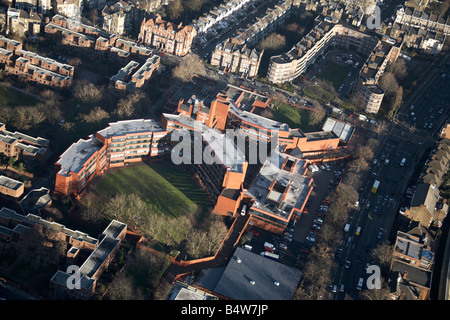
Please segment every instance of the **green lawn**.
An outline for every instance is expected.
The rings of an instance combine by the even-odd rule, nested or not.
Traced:
[[[283,103],[274,103],[278,108],[272,108],[273,120],[288,124],[291,129],[300,128],[302,131],[307,132],[315,131],[318,129],[309,123],[309,111],[304,109],[299,109],[291,105]]]
[[[208,200],[207,196],[197,184],[190,173],[163,163],[153,164],[127,168],[123,168],[109,174],[103,178],[95,188],[97,193],[112,196],[117,193],[132,194],[137,194],[141,199],[145,201],[152,211],[175,217],[181,216],[196,210],[198,206],[202,206],[206,204]]]
[[[336,90],[340,87],[344,80],[347,76],[351,69],[351,67],[347,66],[342,66],[337,64],[333,62],[330,62],[327,66],[321,73],[319,76],[320,79],[323,79],[331,82]]]
[[[322,102],[327,103],[334,99],[334,95],[330,92],[324,89],[317,85],[312,85],[305,87],[303,90],[306,95],[311,98]]]
[[[0,86],[0,105],[6,106],[33,105],[37,103],[37,100],[32,97],[10,88],[4,86]]]

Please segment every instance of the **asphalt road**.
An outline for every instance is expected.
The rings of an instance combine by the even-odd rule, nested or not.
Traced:
[[[447,76],[450,72],[450,67],[444,64],[443,67],[430,74],[424,85],[424,89],[413,103],[415,114],[411,115],[411,106],[406,104],[398,115],[396,123],[390,123],[389,132],[380,145],[375,155],[378,164],[372,164],[371,171],[367,173],[364,186],[360,192],[359,207],[349,219],[350,229],[345,235],[339,264],[336,269],[333,284],[339,286],[344,283],[345,292],[326,293],[326,299],[358,299],[358,292],[356,288],[360,277],[364,278],[364,284],[368,276],[365,270],[366,263],[371,264],[370,250],[374,248],[382,241],[386,240],[391,233],[393,224],[402,202],[404,195],[417,164],[427,150],[435,144],[442,124],[448,119],[448,112],[450,108],[448,101],[449,93],[445,88],[450,88],[450,80]],[[376,193],[372,193],[372,187],[375,180],[380,180],[380,185]],[[361,227],[361,232],[358,237],[355,233],[356,227]],[[431,119],[434,123],[433,127],[424,126],[425,123],[430,123]],[[406,161],[404,166],[399,164],[404,157]],[[377,237],[380,230],[382,234],[381,240]],[[349,269],[344,265],[349,261]],[[388,159],[389,163],[384,162]]]

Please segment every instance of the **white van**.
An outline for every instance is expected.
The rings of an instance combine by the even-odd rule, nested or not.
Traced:
[[[241,215],[244,216],[245,216],[247,209],[247,204],[244,204],[241,211]]]
[[[364,280],[363,278],[360,278],[357,286],[357,290],[362,290],[362,288]]]
[[[344,230],[344,232],[348,232],[350,227],[350,224],[346,224]]]

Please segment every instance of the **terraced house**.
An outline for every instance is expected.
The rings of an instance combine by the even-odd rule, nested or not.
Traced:
[[[34,160],[43,163],[46,159],[48,151],[49,140],[39,137],[32,137],[28,135],[18,132],[13,132],[6,130],[6,125],[0,122],[0,152],[9,157],[14,157],[23,160]]]
[[[35,53],[22,49],[22,43],[0,36],[0,60],[4,65],[5,72],[11,74],[18,76],[22,80],[35,82],[54,87],[70,87],[73,79],[74,67],[46,57],[41,56]]]
[[[215,47],[211,57],[211,65],[217,66],[227,72],[236,73],[241,76],[247,78],[252,78],[257,75],[261,60],[264,50],[260,51],[248,48],[246,44],[242,45],[232,44],[229,39]]]
[[[160,15],[155,15],[147,19],[143,19],[138,39],[139,42],[167,53],[173,54],[179,56],[186,56],[191,50],[191,46],[195,36],[197,35],[197,30],[191,26],[183,26],[182,24],[176,25],[170,22],[163,20]]]
[[[131,58],[142,59],[146,59],[152,55],[153,51],[136,43],[137,42],[126,40],[105,31],[83,23],[72,23],[71,20],[61,15],[54,15],[52,19],[45,27],[45,33],[47,37],[59,42],[60,45],[66,46],[70,46],[74,48],[81,48],[77,51],[86,54],[91,54],[90,49],[98,56],[106,57],[109,60],[122,60]]]

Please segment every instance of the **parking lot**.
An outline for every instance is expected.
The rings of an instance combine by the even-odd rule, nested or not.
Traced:
[[[314,244],[316,235],[320,232],[320,228],[325,217],[329,202],[327,197],[339,182],[342,173],[341,169],[343,164],[339,163],[329,163],[326,168],[324,165],[317,165],[319,171],[314,171],[308,170],[308,175],[312,176],[314,180],[314,188],[302,214],[293,217],[283,235],[277,235],[260,228],[252,227],[248,239],[246,249],[258,254],[265,252],[271,252],[277,256],[271,256],[284,264],[297,267],[302,268],[307,259],[307,256]]]

